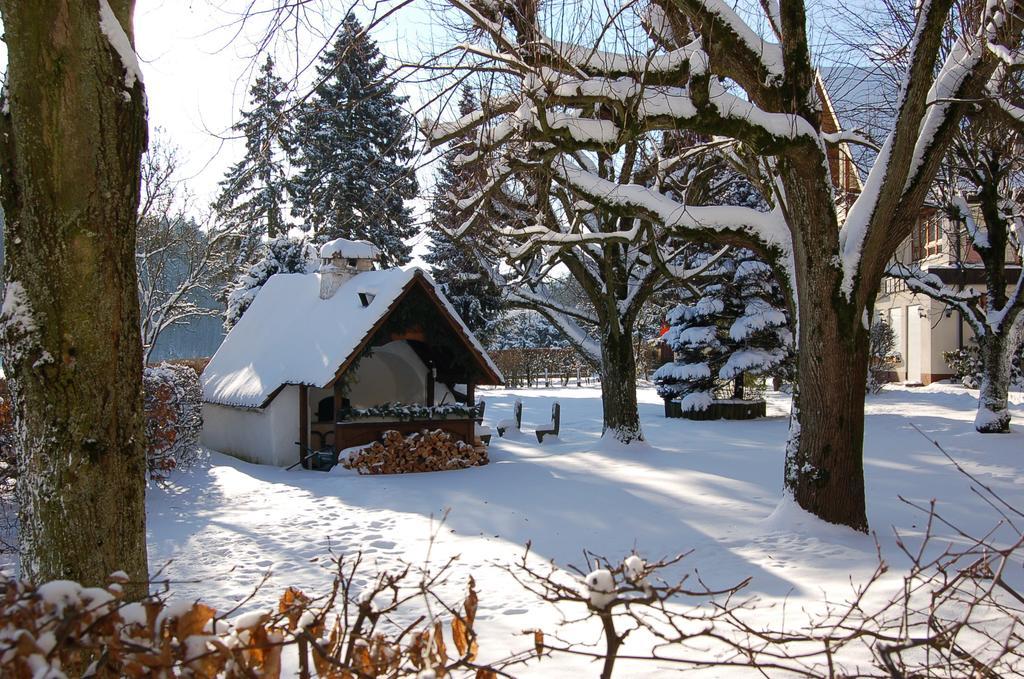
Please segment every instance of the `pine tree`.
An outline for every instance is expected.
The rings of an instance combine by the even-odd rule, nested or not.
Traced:
[[[701,296],[696,296],[670,310],[666,318],[670,327],[662,338],[674,353],[674,361],[664,364],[652,376],[658,394],[665,400],[680,400],[684,411],[702,411],[710,406],[720,381],[715,378],[718,371],[726,362],[729,351],[723,340],[725,303],[722,283],[704,285]],[[718,278],[722,276],[720,270],[708,272]],[[721,270],[725,263],[718,265]]]
[[[730,381],[735,381],[734,396],[742,397],[743,374],[791,376],[793,364],[792,337],[785,308],[784,295],[769,266],[749,249],[734,249],[718,259],[706,273],[699,294],[690,294],[665,316],[670,328],[664,339],[675,354],[675,360],[662,366],[652,375],[659,395],[666,399],[681,399],[683,410],[705,410],[717,394],[726,390]],[[739,206],[765,211],[769,208],[757,189],[732,169],[721,169],[713,181],[720,187],[715,200],[721,204]],[[702,248],[697,259],[711,256],[711,248]]]
[[[457,202],[472,190],[472,178],[458,163],[459,145],[455,142],[445,153],[436,177],[434,193],[430,206],[430,219],[425,227],[431,238],[430,249],[423,259],[431,265],[432,275],[442,287],[447,297],[470,329],[486,343],[503,306],[499,290],[481,268],[472,253],[472,246],[464,242],[456,242],[446,231],[459,227],[469,216],[466,211],[458,209]],[[459,104],[460,115],[466,115],[479,108],[473,89],[465,85]]]
[[[781,289],[768,266],[749,250],[739,249],[719,259],[709,271],[699,296],[695,296],[671,310],[667,317],[670,327],[664,338],[674,353],[675,360],[662,366],[653,376],[659,395],[666,399],[681,399],[683,410],[703,410],[710,406],[717,392],[721,392],[735,379],[740,386],[743,374],[766,375],[789,375],[792,359],[792,338]],[[735,393],[742,397],[742,389],[738,388]]]
[[[229,331],[238,321],[254,300],[261,288],[272,275],[279,273],[308,273],[316,267],[318,259],[316,249],[304,239],[295,239],[287,237],[280,237],[264,244],[261,248],[261,256],[229,286],[224,325],[225,330]]]
[[[769,266],[749,250],[740,249],[732,260],[734,268],[729,294],[726,316],[733,319],[728,331],[728,358],[718,372],[719,378],[725,380],[734,379],[741,380],[744,373],[759,375],[771,374],[789,377],[791,372],[793,338],[789,326],[783,293]],[[742,382],[738,382],[737,396],[742,397]]]
[[[221,192],[212,206],[226,227],[238,233],[239,240],[235,263],[238,269],[252,262],[263,237],[274,239],[286,235],[289,227],[283,216],[283,209],[287,201],[287,159],[294,153],[292,123],[288,113],[289,104],[285,96],[285,83],[275,75],[273,59],[268,55],[250,92],[251,111],[241,111],[241,119],[231,128],[246,138],[246,155],[228,170],[220,183]]]
[[[404,241],[417,233],[410,208],[404,203],[417,195],[418,187],[411,161],[413,155],[410,117],[400,109],[406,98],[395,95],[396,81],[386,77],[386,61],[353,14],[346,15],[336,41],[317,67],[318,83],[311,101],[301,110],[297,126],[298,153],[295,164],[301,168],[293,183],[293,214],[302,217],[319,243],[339,237],[369,240],[381,250],[381,263],[386,267],[408,262],[411,249]]]
[[[570,345],[561,332],[538,312],[527,310],[516,310],[504,316],[495,323],[488,347],[492,350],[550,348],[568,348]]]

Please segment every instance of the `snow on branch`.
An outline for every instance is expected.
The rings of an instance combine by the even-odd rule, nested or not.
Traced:
[[[934,66],[939,60],[940,37],[947,24],[947,16],[951,0],[926,0],[920,9],[909,49],[908,64],[899,92],[896,122],[870,170],[862,192],[852,206],[840,231],[840,250],[844,276],[842,290],[848,297],[853,292],[855,280],[859,274],[862,253],[869,238],[885,238],[886,234],[872,226],[898,210],[912,188],[921,189],[920,180],[944,152],[955,129],[951,122],[970,87],[979,75],[990,76],[983,73],[987,51],[981,36],[965,33],[955,40],[936,75],[932,76]],[[997,7],[995,2],[980,8],[982,25],[990,25]],[[923,98],[919,93],[925,83],[931,83]]]
[[[596,366],[601,364],[601,350],[600,345],[584,328],[577,320],[578,314],[569,315],[563,307],[548,296],[521,289],[507,290],[506,299],[514,306],[534,310],[541,314],[556,327],[571,344],[586,357],[589,362]]]
[[[1012,68],[1024,67],[1024,54],[1019,50],[1012,50],[1003,45],[993,42],[987,42],[987,49],[991,52],[1004,64]]]
[[[143,84],[142,71],[136,54],[126,33],[107,0],[99,0],[99,20],[100,28],[111,46],[119,56],[125,72],[124,79],[124,84],[127,89],[132,89],[136,82]]]
[[[576,69],[591,76],[602,76],[608,78],[632,76],[642,72],[653,79],[660,75],[685,74],[691,66],[691,58],[702,53],[701,45],[696,41],[666,52],[653,54],[647,53],[622,54],[545,38],[540,41],[554,56],[567,62]]]
[[[927,152],[935,146],[938,132],[948,119],[954,104],[960,100],[963,86],[981,61],[983,54],[983,44],[975,39],[963,37],[958,40],[932,85],[926,100],[927,112],[921,124],[904,190],[910,187],[917,180],[917,175],[925,161]]]
[[[553,40],[543,35],[535,24],[526,25],[519,16],[510,18],[521,40],[513,40],[491,16],[509,9],[491,2],[485,6],[452,0],[496,45],[497,51],[474,45],[462,46],[466,52],[485,57],[490,64],[499,64],[519,79],[520,92],[501,99],[499,104],[447,123],[424,125],[430,144],[434,146],[461,136],[489,121],[489,131],[479,133],[479,143],[491,147],[511,141],[562,143],[558,147],[564,151],[613,144],[621,129],[629,128],[633,133],[690,126],[713,134],[727,127],[733,136],[762,149],[776,149],[799,138],[818,139],[817,126],[800,115],[764,110],[752,98],[737,96],[709,74],[709,57],[699,38],[666,52],[639,51],[627,54]],[[726,5],[716,0],[707,0],[704,15],[735,35],[757,56],[761,68],[773,78],[782,76],[781,48],[762,40]],[[595,116],[595,105],[600,105],[602,116]]]
[[[724,0],[677,0],[677,4],[683,12],[695,20],[697,24],[705,26],[702,35],[713,35],[715,39],[729,45],[733,58],[739,57],[752,75],[762,73],[762,81],[769,85],[771,81],[780,81],[785,73],[783,54],[781,46],[764,40]],[[732,41],[723,41],[723,33],[733,37]]]
[[[606,180],[592,173],[563,165],[553,169],[561,180],[591,201],[653,221],[671,229],[694,231],[733,232],[744,235],[763,249],[774,249],[789,253],[792,247],[791,235],[784,220],[778,212],[760,212],[751,208],[728,206],[690,206],[679,203],[667,196],[647,187],[633,184],[620,184]]]
[[[963,194],[958,194],[953,199],[953,205],[957,210],[966,227],[968,234],[972,241],[974,248],[978,250],[989,250],[991,246],[987,228],[979,224],[975,219]]]
[[[981,335],[987,334],[988,329],[978,305],[982,295],[979,291],[969,288],[960,289],[947,285],[937,276],[922,269],[917,265],[908,265],[898,262],[889,266],[886,272],[887,275],[904,281],[909,289],[940,301],[962,312],[976,334]]]
[[[822,133],[821,137],[828,145],[853,144],[864,146],[877,152],[881,149],[877,144],[861,134],[852,130],[840,130],[839,132],[831,133]]]

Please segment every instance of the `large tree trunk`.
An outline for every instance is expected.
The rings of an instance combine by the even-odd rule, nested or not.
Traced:
[[[7,280],[3,317],[4,363],[11,382],[17,429],[22,574],[37,581],[66,577],[90,585],[102,584],[113,571],[124,570],[134,583],[129,595],[144,595],[148,576],[145,534],[145,475],[141,382],[142,359],[134,250],[141,156],[147,139],[143,84],[130,76],[114,43],[130,63],[132,55],[117,24],[130,36],[134,0],[109,0],[117,20],[100,25],[107,1],[53,0],[46,2],[0,1],[9,59],[8,95],[3,108],[2,200],[6,212]]]
[[[849,526],[862,532],[867,530],[863,465],[864,404],[868,369],[870,337],[865,309],[872,303],[854,293],[851,298],[842,291],[843,275],[837,241],[838,219],[828,178],[820,172],[811,153],[792,164],[782,164],[794,231],[796,305],[798,384],[794,390],[793,413],[784,471],[784,486],[802,508],[828,522]],[[881,274],[862,270],[862,275],[876,284]]]
[[[979,340],[979,351],[982,363],[982,371],[978,407],[975,420],[975,429],[981,433],[1009,433],[1010,415],[1008,408],[1008,391],[1011,378],[1011,353],[1008,340],[1004,333],[991,334]]]
[[[602,329],[601,346],[602,359],[600,368],[601,372],[603,419],[603,436],[609,436],[624,444],[644,440],[639,418],[636,391],[636,366],[634,349],[632,341],[632,328],[624,327],[622,333],[614,332],[609,323],[605,323]]]
[[[1002,310],[1004,318],[997,328],[998,332],[989,324],[983,337],[977,337],[982,369],[978,408],[975,420],[975,429],[980,433],[1009,433],[1010,417],[1008,406],[1008,391],[1012,373],[1012,336],[1013,316],[1020,312],[1011,309],[1016,303],[1008,299],[1007,290],[1006,255],[1011,228],[1004,211],[1000,167],[994,156],[987,154],[993,164],[984,166],[990,171],[977,175],[982,178],[979,189],[980,204],[986,227],[987,247],[978,249],[985,267],[987,308]]]
[[[839,295],[837,278],[824,282],[819,277],[838,275],[816,257],[807,257],[813,263],[803,275],[819,283],[801,286],[799,312],[798,384],[794,391],[789,442],[786,449],[785,486],[802,508],[829,522],[846,525],[861,531],[867,531],[863,467],[864,402],[869,354],[869,332],[862,321],[863,309]]]

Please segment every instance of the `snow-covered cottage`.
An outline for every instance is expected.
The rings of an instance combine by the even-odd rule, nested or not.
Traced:
[[[425,426],[444,429],[470,443],[474,437],[473,414],[457,404],[475,405],[474,386],[500,384],[503,376],[429,275],[419,268],[376,270],[377,249],[367,242],[338,239],[322,246],[319,273],[273,275],[221,345],[202,374],[204,427],[202,441],[207,446],[253,462],[286,466],[301,460],[300,450],[341,449],[375,440],[384,429],[417,430]]]

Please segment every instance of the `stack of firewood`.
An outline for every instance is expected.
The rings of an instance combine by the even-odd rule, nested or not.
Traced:
[[[429,431],[425,429],[407,436],[395,430],[388,430],[383,435],[382,440],[352,453],[347,459],[340,462],[346,469],[353,469],[362,474],[392,474],[452,470],[484,465],[488,463],[486,448],[482,446],[475,446],[456,440],[448,433],[441,430]]]

